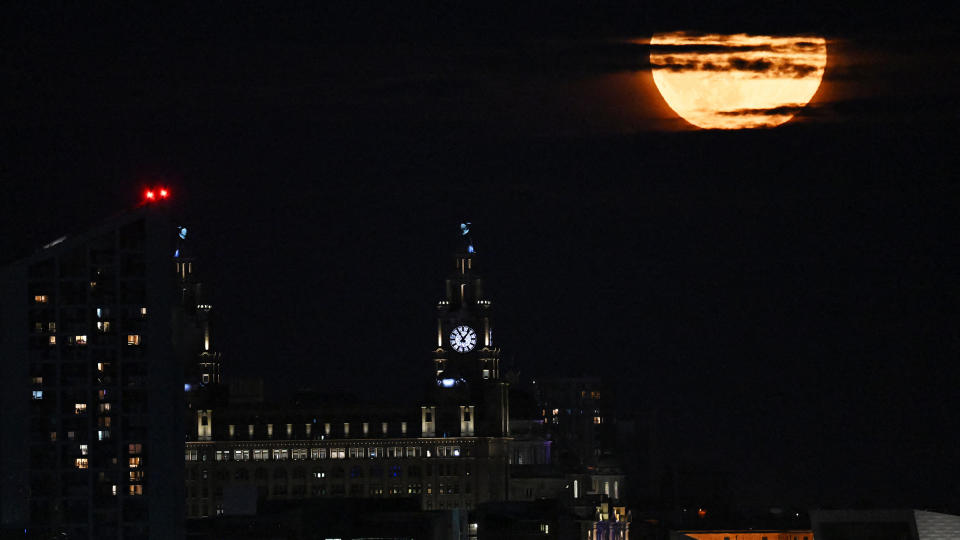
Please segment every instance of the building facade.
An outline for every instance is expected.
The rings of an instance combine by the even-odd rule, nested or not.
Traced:
[[[177,230],[166,201],[155,200],[83,233],[58,239],[24,260],[17,261],[3,270],[0,345],[7,380],[3,398],[2,492],[0,496],[3,530],[21,530],[27,537],[110,538],[175,538],[183,536],[184,495],[182,450],[183,416],[170,412],[182,409],[184,371],[191,362],[190,315],[183,309],[181,288],[172,268],[177,246]]]
[[[437,304],[436,342],[423,372],[427,390],[419,407],[346,406],[335,400],[301,400],[293,407],[268,407],[261,403],[230,403],[202,397],[188,398],[198,406],[190,410],[188,440],[185,453],[186,465],[187,515],[192,519],[246,512],[258,501],[302,500],[308,498],[414,498],[422,510],[472,509],[485,502],[507,499],[509,427],[508,383],[501,378],[499,362],[500,351],[494,345],[493,303],[483,294],[482,281],[476,272],[475,250],[468,225],[463,223],[453,271],[445,283],[445,296]],[[196,393],[210,396],[211,386]]]

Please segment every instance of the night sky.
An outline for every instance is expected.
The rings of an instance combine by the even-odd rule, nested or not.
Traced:
[[[960,511],[958,432],[960,338],[957,156],[958,16],[916,1],[878,11],[871,2],[729,3],[706,9],[697,2],[557,4],[547,11],[526,7],[328,7],[314,11],[238,10],[226,4],[171,10],[97,11],[5,7],[0,70],[5,81],[0,245],[6,261],[138,203],[143,187],[161,182],[171,187],[213,291],[227,376],[263,376],[276,396],[303,386],[391,398],[417,393],[429,375],[435,302],[441,298],[460,219],[473,221],[479,263],[497,312],[497,340],[508,363],[526,377],[558,374],[615,376],[635,390],[625,409],[660,412],[684,459],[728,470],[738,497],[781,504],[927,507]],[[651,82],[647,46],[628,40],[683,29],[774,34],[813,33],[828,38],[829,63],[821,89],[798,118],[777,129],[733,132],[697,131],[671,113]]]

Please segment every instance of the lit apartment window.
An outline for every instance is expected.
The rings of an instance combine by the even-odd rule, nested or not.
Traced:
[[[288,460],[288,449],[273,449],[273,460]]]
[[[115,496],[117,495],[117,487],[114,483],[114,485],[112,485],[112,495]]]
[[[35,322],[34,325],[34,331],[38,333],[43,332],[44,326],[42,322]]]
[[[85,403],[75,403],[75,414],[81,414],[85,412],[87,408],[87,404]]]
[[[549,534],[550,530],[549,528],[549,524],[540,524],[540,532],[545,535]]]
[[[105,413],[110,411],[111,409],[111,404],[109,403],[102,403],[100,404],[99,405],[99,412],[101,413]]]
[[[78,469],[87,469],[88,467],[88,458],[76,458],[75,461],[75,467]]]
[[[82,455],[87,455],[88,453],[88,445],[86,444],[80,444],[79,446],[81,454]]]
[[[142,495],[143,491],[143,486],[139,484],[132,484],[128,486],[128,495],[133,496],[138,496]]]
[[[356,459],[362,457],[361,455],[362,449],[354,447],[352,447],[348,449],[348,454],[350,459]]]
[[[52,442],[56,442],[57,438],[57,432],[55,431],[51,431],[50,434],[50,441]]]
[[[128,464],[129,468],[136,468],[140,467],[141,463],[141,457],[137,456],[132,456],[128,458]]]
[[[147,315],[147,308],[145,307],[141,307],[140,310],[140,314],[143,318],[144,317]]]
[[[248,424],[248,437],[252,439],[254,435],[254,425],[250,424],[249,426]]]
[[[49,336],[48,342],[50,346],[55,345],[56,345],[56,336]]]
[[[330,457],[333,459],[343,459],[345,456],[345,450],[342,448],[334,448],[330,450]]]
[[[39,400],[43,399],[43,391],[41,390],[36,390],[32,391],[32,398],[35,400]]]
[[[74,440],[76,435],[76,432],[74,431],[67,431],[67,436],[68,440]]]
[[[111,325],[112,324],[108,321],[98,321],[97,323],[97,327],[98,331],[102,333],[106,333],[110,331]]]
[[[140,345],[141,341],[141,338],[139,334],[128,334],[127,337],[127,343],[128,345],[135,346]]]
[[[383,435],[386,435],[388,431],[388,423],[386,422],[382,422],[381,426]]]
[[[32,377],[32,384],[34,384],[38,385],[43,383],[43,381],[42,377],[36,376],[38,377]]]
[[[325,423],[324,426],[324,432],[326,436],[329,436],[331,433],[331,424],[329,423]]]
[[[293,425],[288,423],[287,425],[286,423],[286,434],[288,438],[292,437],[292,433]]]
[[[272,424],[267,424],[267,435],[268,437],[272,437],[273,435],[273,424],[271,423]]]
[[[401,432],[402,434],[406,434],[407,432],[407,422],[403,421],[402,423],[401,421]]]
[[[269,457],[269,450],[263,449],[254,449],[253,454],[253,459],[259,461],[267,460]]]
[[[594,416],[593,419],[593,423],[595,424],[599,424],[603,423],[600,421],[602,420],[600,416]]]
[[[235,435],[235,425],[231,424],[228,427],[228,433],[230,438],[232,439]]]
[[[367,422],[363,422],[362,425],[362,429],[363,435],[368,435],[369,431],[369,423]]]
[[[48,322],[48,331],[52,333],[55,332],[56,332],[56,323],[54,322]]]
[[[48,296],[46,295],[35,295],[34,300],[35,303],[48,303]]]
[[[250,459],[250,450],[234,450],[234,460],[239,461],[246,461]]]
[[[87,343],[87,336],[85,335],[79,335],[75,336],[75,341],[77,345],[86,345]]]
[[[135,471],[129,471],[129,480],[131,483],[138,482],[142,481],[144,472],[136,469]]]
[[[345,436],[349,436],[350,430],[350,423],[344,423],[344,434]]]
[[[134,455],[142,453],[142,443],[128,443],[128,454]]]
[[[311,430],[312,426],[310,423],[306,423],[305,426],[305,434],[307,438],[310,438],[311,434]]]

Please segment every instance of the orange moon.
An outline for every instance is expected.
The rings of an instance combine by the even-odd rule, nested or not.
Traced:
[[[655,85],[670,108],[690,124],[705,129],[739,129],[778,126],[788,121],[807,104],[819,88],[827,61],[827,47],[825,38],[809,36],[774,36],[739,34],[699,34],[684,32],[656,33],[650,40],[650,59]]]

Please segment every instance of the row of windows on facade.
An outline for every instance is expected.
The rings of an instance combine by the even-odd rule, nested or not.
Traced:
[[[104,402],[108,400],[112,394],[117,392],[106,389],[98,389],[98,400]],[[86,404],[82,403],[75,403],[75,413],[80,414],[86,411]],[[32,390],[33,399],[38,400],[44,399],[44,394],[43,390]],[[104,403],[100,405],[106,405],[105,407],[101,406],[100,408],[101,412],[109,411],[111,407],[109,403]],[[42,377],[33,377],[32,381],[41,381],[34,384],[42,384]],[[98,366],[102,366],[105,364],[99,363]]]
[[[463,483],[462,490],[460,481],[439,481],[435,490],[433,482],[408,482],[404,490],[404,484],[395,482],[385,487],[379,479],[368,483],[358,482],[351,482],[347,484],[340,482],[307,485],[302,483],[298,484],[276,483],[272,484],[272,495],[286,495],[289,491],[296,495],[304,495],[309,487],[312,495],[342,495],[344,486],[349,487],[351,494],[364,495],[364,486],[368,490],[366,494],[371,495],[403,495],[407,494],[418,495],[453,495],[464,493],[469,495],[473,493],[473,486],[471,482],[467,481]],[[211,490],[209,485],[191,485],[187,487],[187,497],[191,499],[196,498],[210,498]],[[223,491],[223,485],[215,485],[212,490],[213,496],[217,498],[222,497]],[[238,478],[238,480],[249,480],[249,478]]]
[[[289,459],[298,460],[384,458],[452,457],[461,457],[461,450],[459,446],[438,446],[434,448],[426,448],[410,446],[376,447],[365,447],[334,448],[254,449],[216,450],[214,454],[216,461],[250,461],[285,460]],[[195,448],[187,448],[185,454],[185,461],[206,461],[207,453],[201,453]]]
[[[88,344],[88,335],[76,335],[66,336],[65,341],[66,344],[71,346],[75,345],[84,346]],[[127,334],[127,345],[132,346],[138,346],[142,344],[142,337],[138,334]],[[58,344],[57,336],[53,335],[49,336],[47,341],[49,345],[54,346]]]
[[[362,435],[370,435],[370,422],[361,422],[361,431]],[[313,433],[313,423],[304,423],[304,431],[306,436],[311,437]],[[324,423],[323,436],[330,436],[332,433],[332,423]],[[285,433],[288,438],[293,437],[293,424],[288,422],[285,426]],[[343,423],[343,435],[348,437],[351,433],[351,422]],[[267,437],[274,437],[274,424],[270,423],[266,425],[266,433]],[[228,434],[230,438],[236,438],[236,425],[230,424],[228,427]],[[254,438],[255,426],[252,424],[247,424],[247,434],[249,438]],[[388,422],[382,422],[380,426],[382,435],[388,435]],[[401,434],[407,434],[407,421],[400,422]],[[205,415],[200,415],[200,426],[206,426],[209,418]]]
[[[127,308],[122,311],[126,316],[136,318],[142,318],[146,317],[148,311],[146,307],[141,306],[137,308]],[[109,319],[113,312],[111,307],[105,306],[100,306],[93,309],[93,315],[99,320]],[[50,304],[51,297],[48,295],[34,295],[33,300],[35,304]],[[74,308],[68,313],[73,313],[78,315],[82,314],[82,308]],[[37,312],[50,312],[50,309],[44,309]],[[203,306],[208,308],[210,306]]]
[[[109,429],[97,429],[97,441],[106,441],[111,439],[111,433]],[[66,433],[66,441],[75,441],[78,437],[78,432],[73,430],[68,430]],[[49,431],[49,438],[51,442],[56,442],[58,438],[58,431]],[[136,447],[140,448],[139,443],[136,443]],[[103,423],[109,424],[107,421]],[[130,453],[134,453],[131,449]],[[139,453],[138,449],[137,453]]]
[[[425,505],[426,510],[439,509],[451,509],[458,508],[473,509],[474,503],[469,499],[452,498],[450,499],[441,499],[435,503],[430,499],[426,500]],[[219,501],[213,505],[194,502],[188,505],[187,517],[210,517],[212,505],[214,515],[219,516],[224,514],[223,504]],[[388,494],[395,495],[418,494],[422,493],[422,487],[407,486],[407,493],[404,494],[402,486],[390,486],[385,492],[383,487],[370,487],[368,495],[372,496]],[[311,486],[310,496],[344,496],[348,494],[347,486],[335,485],[329,488],[325,486]],[[307,493],[305,486],[294,486],[289,494],[294,497],[304,497]],[[273,491],[272,496],[284,496],[288,494],[284,486],[276,486]],[[349,496],[362,496],[361,486],[349,486]],[[470,524],[474,534],[470,537],[475,538],[476,524]],[[549,534],[549,526],[543,534]]]
[[[138,455],[132,455],[127,458],[128,467],[131,469],[140,469],[143,465],[143,457]],[[89,469],[89,457],[79,457],[74,459],[74,467],[77,469]],[[81,443],[80,448],[82,455],[88,455],[87,445]],[[138,479],[142,477],[139,471],[137,471],[137,477]],[[116,458],[111,458],[112,463],[116,463]],[[135,475],[131,471],[131,481]]]
[[[335,466],[328,470],[322,467],[311,467],[310,477],[315,480],[334,479],[341,479],[348,475],[352,479],[367,477],[372,479],[383,478],[385,471],[390,478],[400,478],[404,469],[400,464],[390,465],[387,469],[378,464],[366,467],[359,465],[353,465],[347,473],[343,467]],[[462,464],[458,463],[442,463],[426,466],[426,476],[451,477],[460,477],[462,472],[465,477],[472,477],[473,465],[467,462]],[[188,481],[206,480],[210,479],[210,470],[195,468],[188,468],[185,472]],[[406,478],[423,478],[423,468],[419,465],[406,465]],[[289,476],[295,480],[303,480],[308,476],[305,467],[295,467],[290,471]],[[288,472],[286,467],[278,467],[273,470],[273,479],[283,481],[288,479]],[[215,479],[221,482],[229,480],[231,474],[229,470],[221,468],[214,471]],[[250,474],[247,469],[240,468],[233,471],[234,480],[250,480]],[[261,467],[254,470],[254,480],[265,481],[270,477],[266,468]]]
[[[97,441],[107,441],[111,439],[111,429],[97,429]],[[67,440],[75,440],[77,437],[77,431],[66,431]],[[56,442],[58,436],[56,431],[49,431],[49,438],[51,442]],[[104,424],[109,425],[109,417],[100,425]]]
[[[561,409],[555,408],[551,410],[542,409],[542,416],[546,419],[548,423],[559,424],[559,417],[562,411]],[[602,424],[603,422],[599,410],[593,410],[593,424]],[[566,415],[573,415],[572,409],[564,409]],[[581,415],[584,410],[580,410]]]

